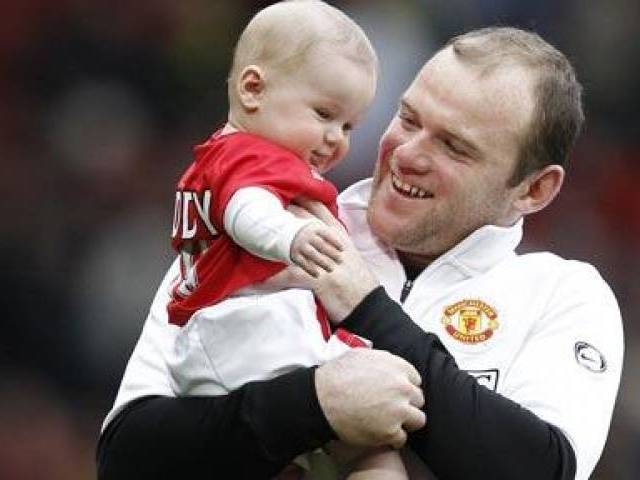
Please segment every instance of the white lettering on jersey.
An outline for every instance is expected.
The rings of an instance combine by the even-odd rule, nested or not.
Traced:
[[[177,191],[175,197],[174,212],[172,228],[172,238],[176,238],[179,234],[182,241],[180,254],[181,262],[181,276],[177,284],[172,289],[172,296],[182,298],[189,296],[198,287],[198,277],[196,267],[197,259],[205,253],[209,245],[210,239],[200,239],[196,244],[193,240],[198,233],[198,227],[202,228],[198,221],[198,217],[212,236],[217,236],[217,231],[211,222],[210,211],[212,195],[210,190],[205,190],[200,198],[196,192],[188,191]],[[195,214],[190,205],[192,201],[195,207]]]
[[[210,210],[212,195],[210,190],[205,190],[201,198],[195,192],[185,191],[177,191],[175,197],[174,212],[172,230],[172,237],[175,238],[179,231],[183,240],[189,240],[196,236],[198,224],[197,218],[190,217],[190,203],[193,202],[195,206],[197,214],[212,236],[217,236],[217,231],[211,221],[210,214]]]
[[[189,204],[191,201],[193,196],[192,192],[182,192],[183,196],[182,209],[182,239],[185,240],[190,239],[194,237],[197,229],[197,223],[195,219],[193,221],[193,225],[189,228]]]
[[[210,190],[205,190],[202,200],[202,205],[199,199],[194,193],[194,199],[197,211],[200,217],[205,225],[209,231],[213,236],[217,235],[217,231],[213,226],[210,220],[210,216],[211,192]]]
[[[172,238],[175,238],[178,232],[180,225],[181,221],[181,214],[182,196],[181,192],[177,191],[175,193],[175,197],[174,212],[172,230]]]
[[[186,298],[194,291],[197,286],[198,282],[196,269],[194,268],[193,255],[183,251],[181,254],[181,261],[182,265],[181,272],[182,272],[179,283],[173,288],[172,296],[176,297]]]

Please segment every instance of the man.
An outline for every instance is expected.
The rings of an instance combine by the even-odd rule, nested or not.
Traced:
[[[302,369],[266,382],[249,384],[225,397],[171,399],[163,364],[151,355],[161,356],[162,286],[121,388],[136,391],[136,399],[114,418],[102,436],[99,457],[101,478],[168,478],[173,475],[224,472],[223,478],[269,478],[297,454],[316,448],[335,436],[352,445],[401,445],[408,434],[408,446],[439,479],[587,479],[599,457],[605,441],[620,377],[623,347],[620,314],[611,291],[592,267],[544,253],[518,256],[514,251],[522,236],[522,217],[547,207],[561,188],[567,156],[582,124],[581,89],[566,58],[537,36],[517,29],[499,28],[472,32],[452,40],[425,65],[400,101],[399,111],[382,138],[374,179],[354,185],[342,195],[342,216],[357,249],[347,247],[341,263],[320,276],[313,287],[334,320],[396,356],[375,351],[353,351],[314,370]],[[418,409],[424,397],[428,421],[424,429]],[[308,207],[322,217],[321,207]]]

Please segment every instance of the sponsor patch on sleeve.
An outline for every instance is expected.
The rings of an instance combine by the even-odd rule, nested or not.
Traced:
[[[476,378],[477,382],[481,385],[491,390],[496,391],[499,377],[499,369],[488,369],[486,370],[466,370],[467,373]]]
[[[574,352],[577,363],[588,370],[597,373],[604,372],[607,368],[607,363],[605,357],[597,348],[586,342],[582,341],[577,341],[574,346]]]

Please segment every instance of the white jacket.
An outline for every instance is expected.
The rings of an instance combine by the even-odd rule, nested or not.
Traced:
[[[621,375],[623,351],[623,334],[619,309],[611,290],[593,267],[583,262],[566,260],[547,252],[519,255],[514,251],[522,237],[522,221],[511,227],[484,226],[430,264],[415,280],[402,306],[420,327],[437,335],[455,358],[459,367],[474,375],[481,384],[520,404],[563,431],[573,447],[577,462],[576,480],[586,480],[600,457],[607,435]],[[180,329],[167,323],[166,309],[168,283],[176,275],[175,261],[158,290],[140,338],[127,367],[113,408],[105,420],[103,427],[131,400],[147,395],[177,395],[166,363]],[[379,242],[370,232],[366,219],[366,209],[372,180],[364,180],[347,189],[340,197],[340,214],[355,244],[392,298],[399,301],[406,279],[404,270],[394,251]],[[316,319],[309,310],[309,293],[302,292],[298,299],[289,295],[287,312],[292,322]]]

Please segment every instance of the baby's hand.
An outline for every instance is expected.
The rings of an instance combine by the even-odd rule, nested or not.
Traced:
[[[318,221],[319,222],[313,222],[302,228],[296,235],[291,245],[290,254],[291,260],[310,275],[316,277],[320,274],[320,269],[331,272],[336,264],[340,264],[343,247],[339,234],[332,228]]]

